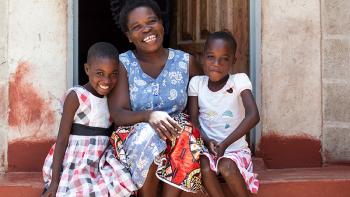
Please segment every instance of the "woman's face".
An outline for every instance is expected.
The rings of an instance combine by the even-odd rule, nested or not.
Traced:
[[[156,15],[153,10],[147,7],[138,7],[131,11],[128,16],[128,21],[127,25],[128,27],[128,31],[126,34],[130,42],[134,43],[137,49],[146,52],[153,52],[160,49],[162,47],[164,32],[164,28],[160,19]]]

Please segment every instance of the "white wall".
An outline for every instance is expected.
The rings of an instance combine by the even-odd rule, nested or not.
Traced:
[[[67,4],[65,1],[57,0],[52,1],[44,0],[39,1],[35,0],[17,0],[15,1],[9,1],[8,52],[8,61],[10,77],[10,85],[9,94],[12,99],[17,98],[17,101],[10,100],[9,104],[10,108],[9,117],[10,129],[8,135],[9,141],[32,138],[34,140],[38,140],[38,138],[56,136],[58,115],[57,111],[59,104],[58,102],[66,87],[67,41]]]
[[[322,118],[321,109],[321,83],[320,40],[321,35],[320,28],[320,2],[317,0],[301,0],[297,1],[287,0],[283,1],[271,0],[264,0],[262,4],[262,108],[263,136],[272,132],[279,135],[286,136],[305,135],[316,139],[320,139]]]
[[[7,164],[7,134],[8,128],[7,119],[8,101],[7,97],[8,83],[8,73],[7,50],[7,34],[8,28],[7,30],[8,24],[8,1],[0,1],[0,172],[5,171]]]
[[[6,1],[0,1],[0,110],[0,172],[6,171],[9,165],[10,151],[12,154],[12,158],[17,158],[16,145],[10,146],[18,142],[31,143],[52,140],[57,134],[58,126],[60,117],[59,113],[60,99],[67,88],[67,17],[67,1],[57,0],[10,0]]]

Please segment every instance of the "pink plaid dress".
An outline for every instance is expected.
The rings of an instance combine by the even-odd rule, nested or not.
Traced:
[[[75,114],[74,121],[71,132],[62,167],[61,178],[56,196],[130,196],[137,189],[131,179],[130,173],[126,169],[115,157],[109,142],[108,129],[111,124],[109,118],[109,114],[106,97],[100,98],[95,96],[82,87],[74,87],[66,92],[74,91],[78,96],[80,105]],[[49,187],[51,181],[53,156],[55,145],[53,145],[48,154],[45,160],[43,168],[43,176],[45,184],[45,188]]]

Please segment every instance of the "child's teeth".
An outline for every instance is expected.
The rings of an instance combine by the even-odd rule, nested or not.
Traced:
[[[101,85],[99,86],[103,89],[108,89],[108,86],[105,86]]]

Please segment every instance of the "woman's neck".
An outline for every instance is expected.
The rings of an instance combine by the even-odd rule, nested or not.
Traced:
[[[150,62],[157,61],[164,58],[165,57],[167,57],[167,50],[163,47],[158,50],[150,53],[146,53],[142,51],[136,49],[134,52],[135,55],[138,60],[142,62]]]

